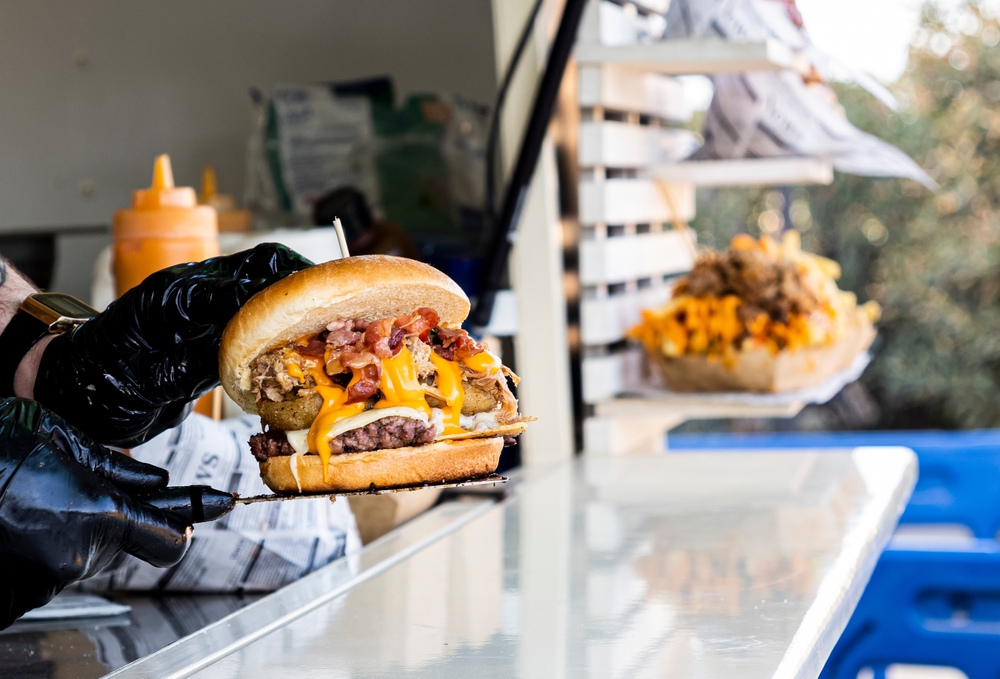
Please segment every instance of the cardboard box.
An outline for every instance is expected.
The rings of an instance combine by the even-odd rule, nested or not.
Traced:
[[[734,391],[767,392],[793,391],[819,385],[836,373],[849,367],[857,356],[870,347],[877,333],[859,308],[855,327],[841,340],[833,345],[772,353],[764,348],[738,353],[735,363],[728,365],[720,359],[711,360],[704,356],[685,356],[674,358],[656,355],[650,357],[659,368],[668,388],[678,392],[730,392]]]

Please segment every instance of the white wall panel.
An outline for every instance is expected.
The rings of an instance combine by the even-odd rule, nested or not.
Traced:
[[[299,0],[290,3],[277,0],[176,0],[164,3],[123,0],[0,2],[0,89],[3,99],[0,115],[0,230],[108,224],[114,210],[129,204],[131,190],[149,185],[154,156],[170,152],[177,181],[189,185],[198,182],[202,164],[215,164],[223,192],[242,193],[245,150],[250,121],[249,86],[268,90],[278,83],[334,81],[392,74],[398,94],[429,91],[458,93],[487,104],[492,100],[496,82],[490,2],[366,0]],[[93,194],[82,195],[81,184],[94,187]]]

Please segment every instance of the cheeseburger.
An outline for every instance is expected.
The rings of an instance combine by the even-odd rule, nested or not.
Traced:
[[[294,273],[251,298],[225,329],[220,348],[220,374],[226,393],[247,412],[260,415],[264,431],[250,438],[251,451],[260,464],[262,480],[277,493],[331,492],[463,480],[493,473],[504,445],[525,429],[506,379],[518,380],[498,359],[459,327],[469,311],[469,299],[451,279],[429,265],[403,258],[375,255],[339,259]]]

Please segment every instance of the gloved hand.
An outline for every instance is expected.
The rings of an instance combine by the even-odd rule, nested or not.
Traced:
[[[182,516],[185,508],[176,504],[177,513],[163,511],[134,498],[135,493],[165,494],[186,489],[164,489],[169,478],[166,471],[106,449],[34,401],[13,398],[0,401],[0,629],[5,628],[26,611],[44,604],[68,584],[95,574],[122,550],[159,567],[176,564],[187,550],[191,529]],[[232,507],[232,496],[211,490],[214,500],[228,496],[228,509],[222,510],[216,500],[204,518],[216,518]]]
[[[219,384],[218,357],[221,334],[227,323],[252,295],[292,273],[313,263],[279,244],[262,244],[251,250],[196,263],[174,266],[155,273],[124,295],[94,319],[55,339],[44,349],[34,386],[34,398],[103,444],[124,447],[135,446],[180,423],[193,409],[193,401]]]

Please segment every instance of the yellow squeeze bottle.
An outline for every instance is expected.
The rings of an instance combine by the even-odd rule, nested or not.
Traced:
[[[133,191],[132,207],[116,211],[113,218],[113,265],[118,296],[137,285],[151,273],[176,264],[203,260],[219,254],[217,215],[212,207],[198,204],[194,189],[189,187],[175,187],[169,155],[164,154],[156,158],[151,187]]]

